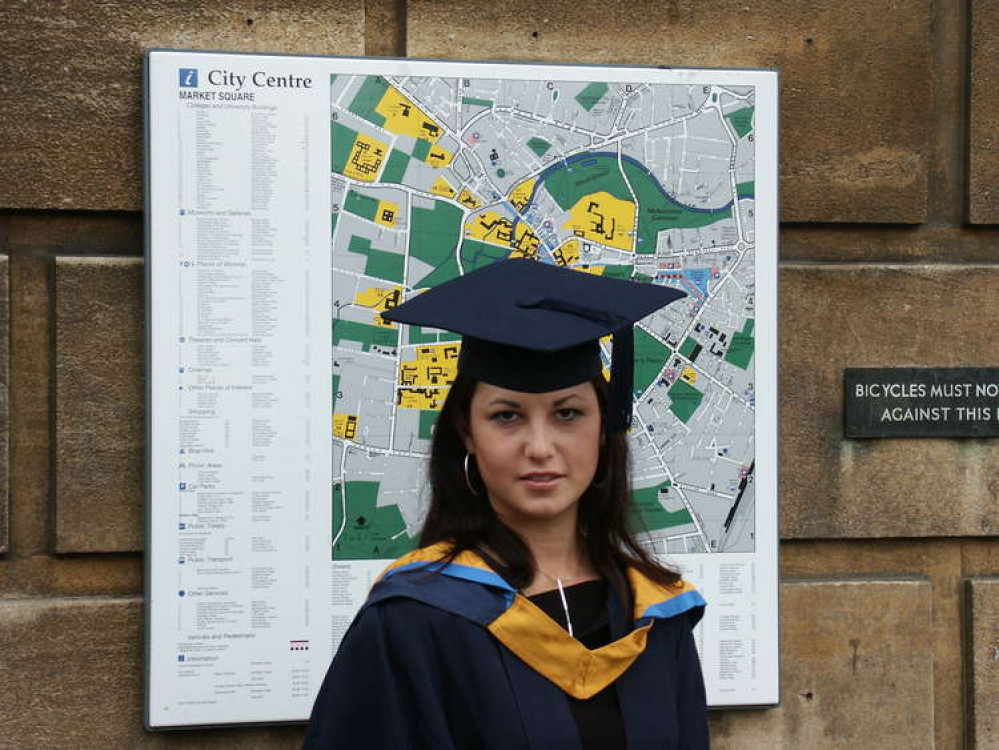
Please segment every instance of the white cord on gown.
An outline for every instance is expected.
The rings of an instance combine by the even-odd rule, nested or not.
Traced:
[[[556,581],[565,615],[567,626],[568,634],[573,637],[573,628],[570,617],[566,597],[565,595],[561,578],[559,576]]]

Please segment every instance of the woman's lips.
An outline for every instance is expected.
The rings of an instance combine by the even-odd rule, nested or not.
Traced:
[[[524,475],[520,479],[529,489],[541,490],[553,489],[564,475],[551,472],[536,472]]]

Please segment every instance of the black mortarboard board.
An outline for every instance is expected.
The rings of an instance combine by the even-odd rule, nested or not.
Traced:
[[[448,330],[463,335],[458,371],[476,380],[512,390],[539,393],[566,388],[592,379],[602,371],[599,338],[614,333],[610,397],[607,407],[608,432],[627,430],[631,420],[633,371],[633,323],[685,295],[681,290],[648,283],[640,283],[583,273],[527,259],[508,259],[482,268],[437,286],[382,314],[386,320]]]

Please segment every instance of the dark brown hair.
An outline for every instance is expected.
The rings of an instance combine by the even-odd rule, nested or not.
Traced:
[[[465,448],[461,435],[468,432],[470,405],[478,382],[459,374],[452,385],[435,427],[429,466],[431,502],[420,540],[421,547],[445,541],[453,544],[446,561],[467,550],[477,553],[501,574],[514,588],[525,589],[534,578],[535,562],[528,546],[518,534],[503,523],[494,512],[473,461],[469,462],[470,478],[475,492],[469,486],[464,473]],[[580,498],[578,521],[587,554],[594,567],[624,595],[629,590],[621,572],[628,566],[635,568],[653,581],[666,586],[675,585],[681,576],[656,562],[637,542],[628,527],[633,509],[630,496],[627,437],[622,433],[605,434],[594,481]],[[603,411],[609,386],[601,375],[592,381]]]

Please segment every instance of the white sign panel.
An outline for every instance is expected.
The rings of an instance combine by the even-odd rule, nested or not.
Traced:
[[[642,321],[636,331],[635,418],[629,438],[633,461],[634,527],[641,541],[701,587],[710,605],[697,633],[711,705],[770,705],[778,700],[776,371],[777,145],[776,74],[763,71],[690,70],[317,58],[155,51],[148,54],[148,253],[150,431],[148,723],[153,727],[304,720],[335,648],[384,563],[416,547],[427,501],[422,479],[433,427],[453,372],[458,340],[443,332],[386,323],[379,313],[417,292],[505,257],[529,257],[587,272],[682,288],[688,297]]]

